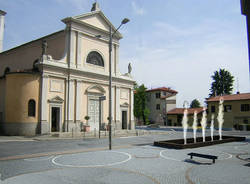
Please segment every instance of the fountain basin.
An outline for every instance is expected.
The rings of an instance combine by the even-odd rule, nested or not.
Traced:
[[[222,140],[219,140],[219,136],[213,136],[213,141],[211,141],[211,136],[206,136],[208,137],[205,137],[206,142],[203,142],[203,137],[197,137],[196,139],[196,143],[194,143],[194,139],[192,138],[187,138],[187,144],[184,144],[184,140],[183,139],[179,139],[162,141],[156,141],[154,142],[154,146],[165,147],[163,148],[181,149],[194,148],[208,146],[218,144],[226,143],[230,142],[234,142],[245,141],[246,138],[245,137],[231,136],[222,136]]]

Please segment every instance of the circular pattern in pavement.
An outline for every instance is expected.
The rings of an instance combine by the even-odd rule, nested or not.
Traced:
[[[162,150],[160,153],[160,157],[161,157],[168,160],[179,161],[186,161],[184,160],[191,158],[187,154],[191,152],[194,152],[202,154],[206,154],[218,156],[218,160],[224,160],[232,158],[232,155],[228,153],[221,151],[218,150],[205,148],[204,147],[202,148],[193,149],[179,150],[172,149]],[[209,161],[209,160],[197,157],[192,157],[197,161]]]
[[[99,167],[112,166],[124,163],[130,160],[133,157],[129,154],[124,152],[112,151],[100,151],[98,152],[88,152],[75,154],[65,155],[59,155],[52,159],[52,163],[58,166],[66,167],[81,168],[95,167]]]

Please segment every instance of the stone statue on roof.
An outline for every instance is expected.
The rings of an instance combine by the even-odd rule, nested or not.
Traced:
[[[128,69],[128,73],[130,74],[132,70],[131,62],[130,64],[129,62]]]
[[[42,43],[42,55],[47,55],[47,51],[48,45],[46,40],[43,40]]]

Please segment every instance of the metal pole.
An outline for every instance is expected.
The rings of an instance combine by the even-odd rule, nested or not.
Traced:
[[[99,138],[100,140],[100,136],[101,124],[101,99],[99,97]]]
[[[249,80],[250,78],[250,16],[249,18],[250,15],[246,15],[246,21],[247,27],[247,31],[248,45],[248,58],[249,60],[248,59],[249,63]]]
[[[111,55],[112,51],[112,28],[110,24],[109,37],[110,35],[109,42],[109,150],[112,150],[112,138],[111,140],[112,134],[112,65],[111,61],[112,61]]]

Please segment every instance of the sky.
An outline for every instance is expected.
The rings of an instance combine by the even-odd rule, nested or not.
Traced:
[[[194,99],[198,99],[202,105],[210,93],[209,89],[212,81],[211,77],[215,71],[221,68],[228,70],[235,78],[233,94],[239,90],[242,93],[250,92],[249,69],[247,42],[246,21],[245,16],[241,15],[240,0],[98,0],[101,10],[116,28],[124,17],[130,18],[130,22],[123,26],[119,31],[123,34],[123,38],[120,42],[120,58],[119,63],[121,72],[126,74],[129,61],[132,65],[132,75],[139,85],[143,84],[149,89],[159,87],[170,87],[178,92],[177,99],[177,107],[182,107],[185,100],[190,103]],[[0,0],[0,9],[7,12],[5,20],[4,51],[6,50],[65,28],[65,24],[60,21],[64,18],[89,12],[95,0]]]

